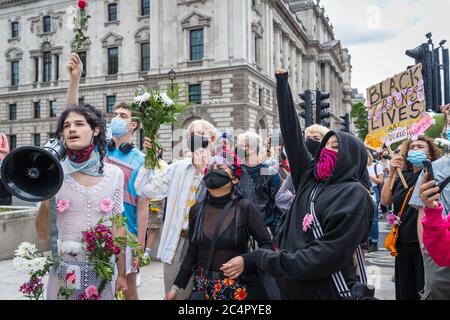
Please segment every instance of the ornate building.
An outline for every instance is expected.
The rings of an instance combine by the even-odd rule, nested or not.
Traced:
[[[131,99],[137,86],[142,84],[152,87],[171,85],[167,73],[173,68],[176,73],[176,81],[186,84],[186,99],[196,103],[196,107],[183,113],[174,127],[160,128],[160,139],[167,151],[165,156],[170,160],[173,146],[175,158],[182,155],[182,131],[193,119],[202,118],[209,120],[220,129],[238,133],[252,129],[264,135],[278,127],[274,73],[278,66],[289,70],[291,86],[298,102],[298,94],[306,89],[328,91],[331,95],[331,110],[336,119],[351,109],[351,72],[350,55],[334,37],[332,26],[321,5],[311,1],[263,0],[90,0],[88,11],[91,16],[87,32],[89,40],[79,52],[86,66],[86,72],[83,76],[80,93],[81,100],[110,112],[115,101]],[[0,86],[0,130],[8,135],[13,146],[45,143],[55,129],[57,116],[63,109],[68,80],[65,64],[71,52],[75,51],[71,26],[74,12],[70,9],[68,0],[0,0],[0,27],[8,33],[0,42]],[[339,127],[335,121],[332,126]]]

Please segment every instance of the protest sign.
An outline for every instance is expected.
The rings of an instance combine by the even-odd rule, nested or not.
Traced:
[[[428,113],[426,113],[424,117],[417,123],[412,125],[411,129],[408,131],[408,135],[410,139],[415,140],[426,131],[433,125],[434,125],[434,121]]]
[[[368,125],[368,136],[365,143],[373,146],[382,144],[388,135],[399,128],[405,128],[409,129],[423,118],[425,111],[425,99],[424,82],[422,78],[422,65],[418,64],[405,71],[367,89]],[[401,129],[400,132],[404,133],[404,129]]]
[[[408,129],[405,127],[399,127],[388,133],[383,142],[386,146],[389,146],[393,144],[394,143],[404,140],[408,138]]]

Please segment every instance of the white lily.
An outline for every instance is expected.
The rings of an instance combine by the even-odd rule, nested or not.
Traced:
[[[151,96],[150,93],[146,92],[141,95],[137,96],[134,98],[134,102],[138,103],[140,104],[149,100]]]
[[[160,99],[166,106],[171,107],[174,103],[174,101],[168,97],[167,93],[165,92],[163,92],[159,94],[159,97]]]

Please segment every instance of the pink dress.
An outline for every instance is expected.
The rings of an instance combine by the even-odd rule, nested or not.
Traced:
[[[82,186],[70,175],[65,176],[63,184],[56,197],[56,202],[62,200],[71,204],[62,212],[57,211],[58,247],[59,255],[61,260],[57,272],[50,271],[47,289],[47,300],[66,299],[58,294],[61,286],[66,286],[65,273],[75,271],[75,293],[68,299],[77,300],[87,287],[93,285],[98,287],[100,282],[81,248],[82,232],[95,225],[102,218],[109,217],[114,214],[123,214],[123,172],[115,166],[105,163],[104,168],[105,174],[95,186],[89,187]],[[114,292],[113,283],[109,282],[100,296],[100,300],[114,300]],[[113,209],[107,213],[102,213],[100,203],[105,197],[113,200]]]

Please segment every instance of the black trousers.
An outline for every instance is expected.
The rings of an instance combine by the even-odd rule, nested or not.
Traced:
[[[424,270],[422,254],[418,242],[417,243],[399,244],[397,247],[398,255],[395,259],[395,280],[396,300],[420,300],[419,292],[423,290],[424,284]]]

